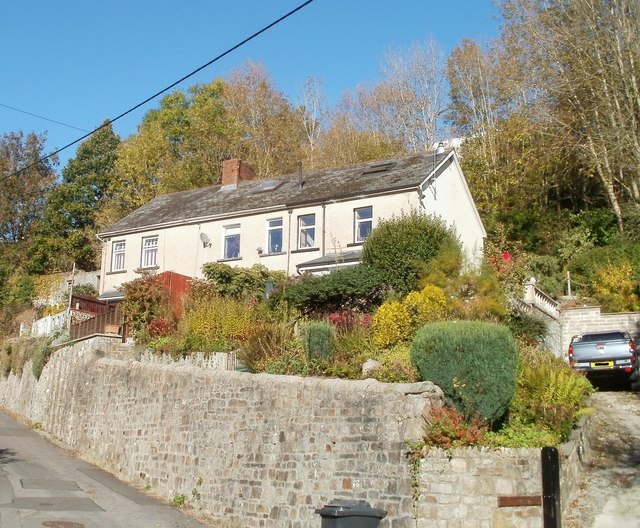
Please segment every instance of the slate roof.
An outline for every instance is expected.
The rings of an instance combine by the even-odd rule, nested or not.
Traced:
[[[323,203],[328,201],[346,199],[405,189],[417,188],[452,151],[441,154],[427,153],[378,162],[284,176],[278,179],[279,184],[274,183],[275,189],[258,192],[261,187],[270,186],[263,180],[242,181],[236,186],[222,187],[218,185],[158,196],[101,233],[100,238],[172,225],[214,219],[218,217],[231,217],[253,214],[263,209],[289,208]]]

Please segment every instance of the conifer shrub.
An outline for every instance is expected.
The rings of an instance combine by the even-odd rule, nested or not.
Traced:
[[[434,322],[444,318],[447,311],[447,300],[446,295],[443,289],[434,285],[429,284],[419,291],[413,291],[408,294],[403,301],[403,303],[411,316],[413,325],[416,330],[421,327],[430,322]]]
[[[473,321],[449,321],[429,324],[418,331],[411,346],[411,357],[419,372],[421,379],[433,382],[441,388],[449,404],[454,406],[469,420],[475,415],[491,424],[503,417],[514,394],[518,354],[515,342],[511,333],[506,327],[492,323]]]
[[[320,321],[316,322],[308,322],[302,329],[302,338],[304,347],[308,360],[329,360],[332,356],[335,344],[335,335],[332,327],[329,323]]]
[[[411,316],[406,306],[402,302],[395,300],[390,300],[381,305],[375,313],[372,320],[373,338],[375,346],[385,348],[390,347],[411,339],[413,325]]]

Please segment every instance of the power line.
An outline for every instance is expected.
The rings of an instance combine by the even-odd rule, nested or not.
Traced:
[[[33,113],[4,104],[0,102],[0,107],[2,107],[31,116],[60,125],[78,130],[84,132],[89,132],[85,129],[81,128],[65,123],[55,120]]]
[[[28,165],[5,176],[0,178],[0,181],[5,180],[18,174],[54,156],[72,146],[87,138],[103,128],[113,123],[132,112],[186,80],[234,51],[291,16],[313,2],[315,0],[307,0],[295,8],[279,18],[225,51],[201,66],[139,103],[112,119],[106,120],[103,124],[70,143]]]

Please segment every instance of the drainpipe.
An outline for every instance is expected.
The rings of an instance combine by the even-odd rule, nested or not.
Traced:
[[[104,276],[106,273],[106,262],[107,256],[106,245],[106,241],[102,239],[96,234],[96,238],[101,242],[101,249],[102,253],[101,260],[101,273],[99,279],[98,291],[100,296],[104,291],[103,289],[104,285]]]
[[[287,266],[286,264],[287,275],[290,275],[290,264],[292,247],[291,244],[291,237],[292,233],[291,231],[292,219],[292,215],[293,211],[291,208],[288,212],[288,233],[287,256]]]
[[[321,253],[322,257],[326,257],[326,204],[323,204],[322,207],[322,240],[321,238],[322,244],[322,249]]]

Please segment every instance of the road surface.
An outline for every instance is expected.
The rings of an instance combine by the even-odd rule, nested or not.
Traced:
[[[124,484],[106,472],[94,466],[76,459],[64,450],[50,443],[37,432],[21,424],[0,411],[0,528],[201,528],[207,526],[184,513]]]
[[[640,431],[640,393],[606,387],[591,397],[591,404],[595,412],[592,418],[592,425],[595,435],[593,445],[593,460],[584,475],[575,499],[568,509],[563,524],[563,528],[640,528]]]

